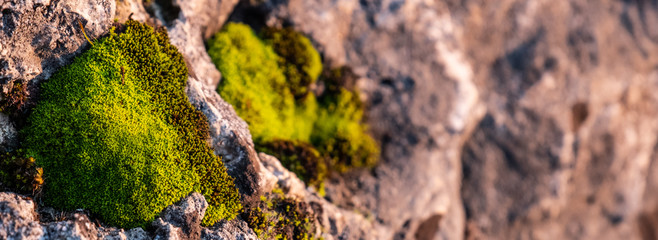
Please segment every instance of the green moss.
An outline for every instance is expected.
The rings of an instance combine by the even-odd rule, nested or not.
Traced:
[[[310,85],[316,82],[322,70],[322,66],[321,59],[318,53],[313,47],[309,39],[305,37],[291,28],[271,28],[267,27],[262,30],[261,35],[267,45],[271,46],[275,52],[279,57],[278,61],[280,68],[286,76],[287,81],[287,85],[291,92],[297,99],[305,97],[309,92]]]
[[[319,98],[319,111],[311,141],[321,152],[326,153],[329,157],[332,168],[340,172],[345,172],[351,168],[370,167],[374,166],[378,160],[379,152],[379,147],[372,137],[367,134],[367,125],[363,124],[364,106],[361,102],[358,93],[354,88],[356,77],[349,68],[343,67],[326,71],[321,79],[325,86],[325,91]]]
[[[276,139],[287,139],[308,141],[312,127],[313,118],[316,106],[314,96],[310,95],[297,102],[288,86],[284,72],[278,66],[278,57],[271,47],[264,44],[252,31],[248,26],[241,24],[227,24],[223,30],[209,41],[209,53],[213,61],[222,74],[222,80],[217,90],[223,98],[234,106],[237,113],[248,122],[251,133],[256,142],[264,142]]]
[[[91,49],[77,57],[72,64],[61,69],[42,85],[42,99],[35,108],[23,133],[28,151],[45,170],[45,200],[55,206],[70,209],[85,208],[100,215],[106,222],[123,227],[145,226],[165,207],[177,201],[193,191],[200,191],[210,203],[203,223],[209,225],[223,218],[233,218],[241,209],[238,193],[220,158],[215,155],[207,143],[208,125],[202,113],[191,107],[184,92],[187,78],[187,70],[182,57],[175,47],[170,45],[165,30],[155,31],[150,27],[134,21],[128,21],[120,34],[112,30],[109,36],[97,41]]]
[[[322,67],[319,55],[308,39],[290,29],[280,29],[266,28],[261,35],[265,40],[259,39],[247,25],[230,23],[209,41],[209,55],[224,77],[217,90],[223,98],[234,106],[236,111],[249,125],[255,143],[260,150],[275,155],[286,166],[311,185],[315,185],[322,192],[321,183],[327,175],[327,168],[342,172],[354,167],[369,167],[374,165],[379,154],[378,146],[372,138],[367,135],[367,127],[362,124],[363,108],[357,93],[352,87],[355,78],[346,67],[328,73],[322,80],[328,88],[318,99],[309,90],[320,74]]]
[[[43,175],[43,169],[36,166],[34,158],[28,156],[21,150],[17,150],[13,152],[5,152],[0,155],[0,190],[7,190],[27,194],[34,194],[41,189],[43,182],[42,173]]]
[[[261,201],[255,206],[245,209],[241,216],[261,239],[282,239],[299,240],[318,239],[315,235],[315,216],[309,205],[304,202],[298,201],[294,199],[285,197],[281,190],[275,189],[272,193],[268,193],[261,197]]]
[[[275,140],[269,142],[260,144],[257,148],[258,151],[267,153],[276,157],[280,160],[283,166],[295,173],[303,181],[321,191],[324,189],[323,181],[328,173],[327,172],[327,164],[325,159],[326,157],[320,154],[317,149],[308,143],[299,141],[283,140]]]

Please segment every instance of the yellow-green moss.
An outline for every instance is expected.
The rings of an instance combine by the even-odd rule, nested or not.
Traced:
[[[248,122],[251,134],[256,142],[261,142],[276,139],[296,139],[308,141],[313,124],[304,118],[313,116],[307,112],[314,112],[315,99],[307,100],[313,104],[298,104],[287,85],[285,74],[281,70],[278,65],[278,57],[271,47],[264,45],[251,30],[248,26],[240,24],[227,24],[223,30],[209,41],[209,53],[212,59],[222,74],[222,80],[217,90],[223,98],[234,106],[237,113]],[[308,96],[309,99],[314,96]]]
[[[180,53],[170,44],[165,30],[154,31],[151,27],[129,20],[119,33],[113,29],[108,36],[99,40],[86,52],[77,57],[72,64],[61,69],[42,85],[42,98],[34,110],[23,133],[29,154],[36,157],[38,165],[44,168],[46,201],[54,206],[69,209],[84,208],[100,215],[106,222],[123,227],[145,226],[165,207],[177,201],[193,191],[200,191],[210,204],[203,221],[207,226],[223,218],[233,218],[241,209],[238,193],[220,158],[214,155],[207,143],[208,124],[203,114],[190,105],[184,91],[187,79],[187,69]]]
[[[320,186],[326,175],[327,168],[342,172],[354,167],[369,167],[374,165],[379,155],[379,149],[376,143],[367,133],[367,127],[362,123],[363,107],[356,91],[345,87],[347,73],[344,69],[335,71],[321,79],[330,88],[316,100],[315,94],[309,94],[311,87],[323,70],[319,55],[306,37],[288,28],[284,29],[266,28],[261,35],[265,40],[260,40],[247,25],[233,23],[229,23],[208,42],[210,57],[224,76],[217,90],[223,98],[234,106],[236,111],[249,125],[255,143],[259,150],[275,155],[291,170],[311,185]],[[309,157],[311,152],[318,152],[320,157]],[[320,161],[313,164],[309,161]]]
[[[379,147],[372,137],[367,134],[367,125],[363,124],[364,105],[361,102],[357,91],[352,90],[355,78],[349,68],[343,67],[327,71],[321,79],[326,87],[325,91],[319,98],[319,108],[318,116],[313,133],[311,137],[311,142],[318,148],[320,152],[326,153],[330,159],[329,163],[335,171],[343,172],[355,167],[372,167],[377,163],[379,155]]]

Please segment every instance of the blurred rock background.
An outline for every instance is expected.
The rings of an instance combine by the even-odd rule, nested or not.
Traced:
[[[36,96],[37,84],[87,46],[75,21],[80,18],[91,38],[101,36],[115,17],[124,22],[132,12],[132,18],[164,25],[192,68],[188,96],[210,118],[216,152],[224,155],[232,175],[236,177],[242,194],[253,195],[270,190],[275,183],[288,186],[288,193],[321,205],[326,238],[352,239],[658,239],[658,75],[658,0],[572,0],[566,1],[476,0],[286,0],[241,1],[213,0],[155,0],[150,6],[132,0],[9,1],[0,4],[0,80],[6,93],[16,81],[27,82]],[[202,43],[227,20],[247,22],[255,28],[266,26],[290,26],[310,37],[323,56],[326,65],[351,67],[359,77],[357,84],[368,107],[367,117],[373,134],[382,146],[382,160],[376,168],[336,176],[328,183],[326,200],[317,197],[291,176],[269,156],[256,154],[244,124],[213,90],[221,76],[210,64]],[[1,115],[3,146],[11,148],[15,133],[12,121]],[[11,232],[8,218],[1,214],[0,231]],[[26,204],[0,201],[0,205],[22,206]],[[206,228],[200,236],[210,239]],[[3,199],[17,199],[3,194]]]

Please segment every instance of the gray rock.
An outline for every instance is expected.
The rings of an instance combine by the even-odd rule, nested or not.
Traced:
[[[253,230],[248,227],[247,223],[239,219],[234,219],[230,221],[221,221],[212,227],[202,229],[201,239],[214,240],[256,240],[258,239],[256,235]]]
[[[201,221],[205,214],[208,204],[203,196],[198,193],[192,193],[177,203],[168,207],[162,212],[160,217],[153,221],[153,226],[156,230],[154,239],[180,240],[191,239],[219,239],[224,240],[257,239],[256,235],[247,225],[247,223],[239,219],[234,219],[230,221],[222,221],[209,228],[201,227]]]
[[[0,239],[38,239],[42,240],[57,239],[115,239],[119,240],[132,239],[150,239],[144,230],[140,229],[133,229],[125,233],[121,230],[109,228],[98,227],[96,223],[91,222],[85,214],[77,213],[73,214],[71,219],[57,222],[40,223],[35,210],[35,203],[31,199],[14,193],[6,192],[0,192]]]
[[[262,176],[266,176],[262,182],[271,182],[271,184],[264,184],[269,187],[265,191],[270,191],[276,187],[282,189],[288,196],[292,196],[296,198],[304,198],[308,193],[305,184],[296,175],[285,168],[283,166],[278,159],[270,155],[261,152],[258,157],[263,165],[262,173],[263,172]]]
[[[203,196],[198,193],[193,193],[184,198],[179,202],[173,205],[169,206],[162,212],[160,217],[154,220],[152,225],[156,229],[154,239],[199,239],[201,232],[201,222],[205,214],[208,204]]]
[[[188,81],[187,94],[192,105],[203,112],[208,119],[210,126],[211,146],[213,146],[217,155],[221,156],[230,175],[235,178],[234,182],[238,188],[243,199],[243,203],[257,199],[261,192],[259,170],[260,172],[261,165],[257,157],[248,127],[245,122],[238,117],[230,104],[223,101],[214,88],[209,88],[205,86],[200,82],[191,77]]]
[[[264,167],[262,171],[265,176],[269,175],[274,177],[261,178],[265,181],[275,181],[271,184],[283,191],[287,197],[308,203],[311,207],[317,218],[315,229],[319,230],[314,234],[328,240],[337,239],[358,239],[364,237],[379,239],[380,235],[378,229],[382,227],[372,219],[368,219],[362,214],[340,208],[329,202],[325,199],[319,196],[315,190],[310,188],[306,188],[304,183],[293,173],[282,166],[279,160],[274,157],[261,152],[259,157]]]
[[[172,6],[180,8],[178,19],[189,21],[191,25],[199,27],[199,31],[203,39],[207,39],[219,31],[232,12],[239,0],[172,0]]]
[[[51,223],[44,225],[44,235],[41,237],[44,239],[69,239],[73,240],[94,239],[102,238],[94,222],[93,224],[86,215],[76,213],[73,220],[57,222]]]
[[[16,194],[4,192],[0,192],[0,239],[37,239],[44,234],[42,227],[38,224],[35,210],[35,203],[31,200]]]
[[[103,231],[99,233],[99,239],[108,240],[150,240],[151,238],[147,232],[141,228],[134,228],[127,231],[121,229],[117,229],[112,228],[108,229],[103,229]]]

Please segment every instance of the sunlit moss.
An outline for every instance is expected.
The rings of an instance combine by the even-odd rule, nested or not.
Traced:
[[[108,36],[99,40],[86,52],[77,57],[72,64],[61,69],[42,85],[42,99],[35,108],[23,133],[28,151],[44,169],[46,201],[55,206],[69,209],[84,208],[100,215],[106,222],[123,227],[145,226],[163,209],[193,191],[201,192],[210,204],[203,221],[207,226],[223,218],[233,218],[241,209],[238,193],[220,158],[214,155],[208,143],[208,124],[203,114],[191,106],[184,91],[187,79],[187,69],[180,53],[170,44],[165,30],[155,31],[150,27],[135,21],[128,21],[119,32],[113,29]]]
[[[329,72],[322,80],[327,88],[323,94],[317,97],[309,91],[323,70],[319,55],[307,38],[291,29],[266,28],[261,35],[265,40],[260,40],[247,25],[230,23],[208,42],[210,57],[224,76],[217,90],[223,98],[234,106],[238,115],[248,123],[256,145],[262,151],[275,155],[287,167],[311,185],[318,187],[327,175],[327,170],[331,169],[342,172],[354,167],[370,167],[375,164],[379,155],[378,145],[367,133],[367,128],[363,123],[363,106],[356,91],[347,86],[348,71],[344,68]],[[319,153],[319,157],[309,157],[313,151]]]

